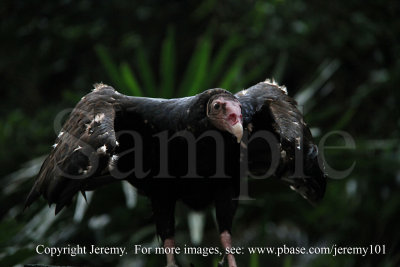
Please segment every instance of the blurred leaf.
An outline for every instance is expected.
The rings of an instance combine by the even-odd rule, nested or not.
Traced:
[[[376,87],[372,86],[363,85],[358,88],[357,89],[355,93],[350,96],[350,107],[345,110],[344,114],[343,114],[333,127],[332,129],[342,129],[346,127],[346,125],[352,121],[352,119],[357,112],[357,110],[362,103],[363,98],[364,99],[376,90]]]
[[[127,87],[130,91],[133,96],[143,96],[143,95],[139,86],[137,80],[128,63],[124,62],[122,63],[121,64],[121,75],[123,80]]]
[[[55,206],[47,207],[45,206],[38,212],[25,224],[23,229],[17,236],[17,240],[22,240],[27,237],[34,239],[40,239],[44,237],[47,232],[53,224],[59,217],[55,218]],[[63,209],[60,214],[64,212]]]
[[[27,162],[18,170],[8,175],[3,178],[4,185],[2,189],[3,196],[14,194],[18,192],[23,183],[37,175],[44,160],[46,156],[42,156],[31,160]]]
[[[149,62],[149,60],[147,56],[145,51],[142,46],[139,46],[136,50],[136,56],[138,68],[137,67],[140,76],[138,76],[142,79],[143,83],[144,91],[148,92],[148,96],[156,97],[156,87],[155,78]]]
[[[194,18],[199,19],[203,18],[209,14],[214,8],[217,2],[216,0],[204,0],[206,1],[201,1],[201,3],[199,7],[194,11],[193,16]]]
[[[323,84],[327,82],[338,69],[340,66],[340,61],[337,59],[333,59],[331,60],[325,60],[319,67],[317,71],[317,75],[307,86],[302,88],[294,97],[298,103],[298,105],[308,109],[311,107],[312,103],[311,104],[312,98],[318,90],[322,88]],[[306,113],[307,109],[305,112]]]
[[[223,43],[217,54],[213,59],[210,65],[210,68],[209,75],[206,80],[207,84],[207,88],[212,88],[214,83],[218,76],[220,76],[224,67],[227,65],[227,60],[232,57],[232,51],[241,44],[243,43],[243,39],[242,39],[237,36],[231,36],[227,41]]]
[[[19,247],[15,249],[15,252],[11,253],[6,253],[5,256],[0,258],[0,266],[14,266],[23,262],[27,259],[32,257],[36,255],[36,253],[34,249],[30,248],[27,248]]]
[[[175,69],[175,40],[174,29],[170,26],[167,31],[167,35],[162,44],[161,57],[160,67],[161,83],[161,97],[168,98],[172,97],[174,91]]]
[[[95,45],[95,50],[102,64],[105,68],[107,73],[108,74],[110,79],[113,84],[112,85],[113,87],[117,87],[115,88],[120,91],[124,91],[125,87],[119,74],[119,72],[118,68],[114,62],[113,61],[109,53],[105,47],[106,46],[100,45]]]
[[[88,191],[90,192],[85,192],[85,198],[82,194],[78,194],[73,218],[74,222],[81,222],[84,217],[89,206],[91,202],[92,197],[94,193],[94,191]]]
[[[284,257],[283,267],[289,267],[293,266],[292,263],[292,258],[289,254],[289,256]]]
[[[243,54],[238,56],[230,68],[228,69],[220,82],[220,85],[217,87],[223,88],[229,90],[236,89],[241,87],[241,85],[238,81],[240,80],[240,73],[244,64],[246,60],[247,56],[246,54]],[[233,86],[235,82],[237,82],[234,89]]]
[[[0,229],[2,229],[2,231],[0,231],[0,247],[4,248],[5,247],[9,245],[9,241],[19,232],[22,227],[22,225],[18,224],[15,220],[9,219],[0,222]]]
[[[122,181],[122,188],[125,196],[126,204],[127,208],[132,209],[137,205],[137,192],[136,188],[132,186],[132,185],[125,181]]]
[[[286,66],[288,59],[288,52],[286,51],[281,51],[278,58],[278,62],[277,62],[273,71],[271,72],[273,73],[272,78],[278,82],[279,84],[282,80],[283,74],[286,68]]]
[[[185,73],[184,78],[180,87],[179,96],[188,96],[196,94],[205,89],[202,85],[206,79],[206,75],[208,71],[208,65],[210,60],[211,52],[211,42],[209,38],[205,37],[197,46],[193,53],[188,65]]]
[[[191,240],[194,245],[200,245],[204,236],[205,215],[204,212],[200,211],[192,211],[187,214],[188,219],[188,226]]]
[[[257,82],[263,81],[272,77],[265,71],[267,70],[270,63],[268,59],[261,59],[263,60],[258,60],[256,66],[258,67],[253,67],[248,70],[244,73],[243,73],[241,78],[242,84],[242,86],[248,86],[253,84]],[[237,89],[245,89],[243,88],[239,86]]]
[[[260,267],[259,258],[259,254],[253,253],[255,254],[250,254],[250,260],[249,267]]]

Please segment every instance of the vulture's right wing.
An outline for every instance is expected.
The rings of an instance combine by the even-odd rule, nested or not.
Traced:
[[[41,195],[43,195],[49,204],[56,203],[56,214],[62,209],[62,207],[69,203],[74,195],[80,191],[84,194],[85,190],[95,187],[113,180],[111,176],[103,175],[108,172],[108,167],[115,158],[114,153],[118,144],[115,133],[114,124],[116,113],[116,98],[119,94],[111,87],[106,86],[102,84],[98,84],[94,90],[83,98],[77,105],[71,113],[58,136],[51,152],[44,162],[38,176],[32,189],[26,200],[27,207]]]

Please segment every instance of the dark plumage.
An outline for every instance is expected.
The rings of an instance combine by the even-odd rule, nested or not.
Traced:
[[[222,89],[210,89],[195,96],[170,100],[126,96],[103,84],[98,84],[92,92],[82,98],[70,115],[57,139],[53,150],[43,164],[37,179],[26,201],[27,207],[41,195],[51,204],[56,203],[56,214],[70,202],[76,193],[94,189],[105,184],[123,179],[128,181],[151,200],[158,234],[166,247],[174,246],[174,209],[176,201],[180,200],[193,209],[203,209],[214,202],[223,247],[231,247],[230,232],[240,190],[240,177],[247,174],[260,175],[271,169],[270,174],[287,182],[297,191],[312,202],[320,201],[325,191],[325,176],[318,163],[318,150],[312,141],[312,137],[294,100],[285,93],[285,88],[267,81],[233,95]],[[267,132],[273,142],[271,148],[262,143],[262,138],[253,138]],[[168,266],[174,266],[175,262],[172,255],[167,255]],[[236,266],[233,256],[228,254],[229,266]],[[271,162],[276,164],[275,168],[270,168]],[[301,165],[300,172],[297,167]]]

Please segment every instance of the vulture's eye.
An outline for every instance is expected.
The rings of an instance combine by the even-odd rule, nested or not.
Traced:
[[[214,105],[214,109],[217,110],[220,108],[220,104],[219,103],[215,103]]]

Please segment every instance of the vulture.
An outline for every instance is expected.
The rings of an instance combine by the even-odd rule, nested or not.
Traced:
[[[273,81],[267,80],[235,94],[220,88],[210,89],[196,95],[182,98],[166,99],[128,96],[120,93],[110,86],[100,83],[76,105],[63,126],[49,155],[45,160],[26,200],[26,208],[42,195],[51,204],[56,204],[56,214],[72,201],[75,194],[95,189],[112,182],[123,180],[127,181],[150,200],[157,233],[166,248],[174,248],[174,209],[177,201],[181,201],[194,210],[201,210],[214,204],[221,243],[225,253],[220,264],[227,260],[230,267],[237,267],[234,256],[228,252],[232,244],[231,232],[233,219],[239,200],[247,197],[247,177],[277,177],[312,203],[318,202],[325,195],[326,179],[323,165],[309,129],[296,105],[295,100],[288,96],[286,87],[280,86]],[[166,255],[168,267],[177,266],[173,253]]]

